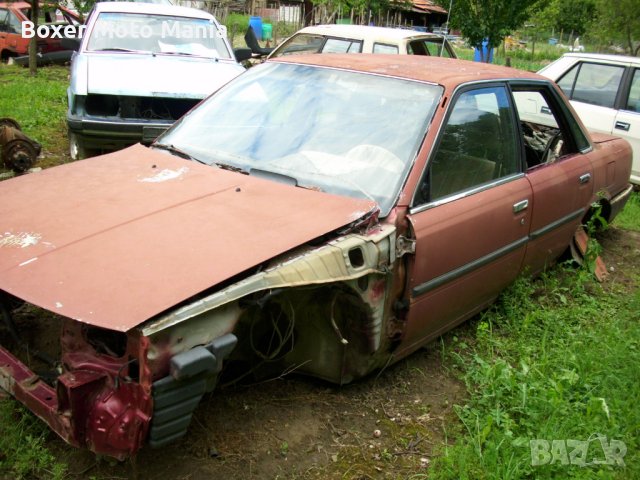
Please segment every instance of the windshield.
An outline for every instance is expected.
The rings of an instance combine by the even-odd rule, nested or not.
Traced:
[[[386,216],[394,204],[442,93],[441,87],[418,82],[312,66],[268,63],[251,69],[193,110],[159,139],[158,143],[185,153],[203,163],[226,166],[252,174],[268,175],[296,185],[336,194],[372,199],[379,204],[382,216]]]
[[[144,14],[103,12],[98,16],[87,45],[87,51],[109,51],[142,52],[157,54],[178,54],[230,59],[231,55],[223,39],[223,35],[212,20],[184,17]]]

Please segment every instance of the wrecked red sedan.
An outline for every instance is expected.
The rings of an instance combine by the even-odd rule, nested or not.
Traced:
[[[0,383],[69,443],[121,459],[134,454],[144,445],[164,446],[185,434],[199,400],[219,383],[294,370],[342,385],[398,360],[484,308],[522,272],[538,272],[565,252],[579,226],[597,204],[609,221],[622,208],[630,193],[631,149],[626,141],[608,136],[589,136],[557,86],[543,77],[506,68],[433,57],[313,55],[272,61],[250,69],[191,111],[148,148],[141,146],[0,182],[0,290],[3,295],[0,361]],[[43,326],[59,326],[60,340],[33,333]]]

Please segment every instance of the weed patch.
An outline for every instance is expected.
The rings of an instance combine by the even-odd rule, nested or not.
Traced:
[[[501,296],[499,301],[473,324],[475,331],[474,346],[461,351],[451,347],[448,355],[461,374],[469,393],[468,402],[455,408],[460,422],[456,444],[445,448],[435,463],[434,478],[640,478],[640,463],[638,458],[640,413],[636,404],[640,389],[637,367],[640,357],[640,327],[637,321],[640,298],[636,287],[632,292],[611,292],[595,283],[588,271],[561,266],[535,280],[522,277]],[[608,464],[599,438],[621,441],[626,447],[625,466]],[[572,440],[588,446],[583,459],[570,457]],[[555,446],[538,457],[532,447],[538,439]]]
[[[622,228],[636,231],[640,231],[640,191],[635,191],[628,201],[623,211],[618,214],[614,221],[614,225]]]
[[[38,69],[38,74],[34,77],[30,76],[28,70],[22,67],[0,64],[0,87],[2,91],[0,98],[0,117],[11,117],[18,121],[25,133],[30,137],[42,144],[44,152],[42,157],[36,166],[47,167],[68,161],[68,157],[65,158],[68,147],[66,132],[66,112],[67,106],[66,93],[69,71],[67,67],[53,66]]]
[[[59,463],[46,447],[45,442],[50,432],[47,426],[25,409],[12,400],[1,400],[0,405],[0,473],[18,479],[37,478],[57,480],[65,477],[67,468],[65,464]]]

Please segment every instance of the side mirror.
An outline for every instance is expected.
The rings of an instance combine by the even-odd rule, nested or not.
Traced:
[[[251,49],[247,48],[238,48],[234,50],[234,54],[235,56],[237,61],[240,62],[251,59],[252,57],[252,53]]]
[[[65,37],[61,39],[60,43],[63,49],[65,50],[69,50],[78,51],[81,41],[79,38],[69,38]]]

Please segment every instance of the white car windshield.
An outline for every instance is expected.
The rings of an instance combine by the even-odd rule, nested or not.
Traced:
[[[87,51],[145,52],[154,54],[203,56],[202,57],[231,59],[231,55],[223,39],[223,35],[212,20],[186,17],[147,14],[103,12],[99,15],[91,32],[87,45]]]
[[[442,94],[440,86],[413,81],[319,67],[288,64],[267,63],[251,69],[193,110],[157,141],[161,148],[172,149],[204,163],[230,167],[251,174],[266,175],[303,187],[316,189],[331,193],[375,200],[380,207],[381,216],[386,216],[394,204]]]

